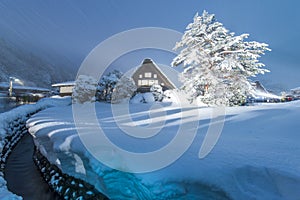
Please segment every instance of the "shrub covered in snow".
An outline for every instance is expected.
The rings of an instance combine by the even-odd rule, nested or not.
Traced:
[[[132,98],[130,101],[130,103],[152,103],[157,101],[161,102],[165,102],[176,104],[181,104],[185,102],[189,104],[191,104],[187,102],[187,98],[185,93],[184,95],[184,92],[177,90],[167,90],[159,94],[162,100],[157,100],[157,98],[153,92],[143,93],[138,93],[134,96]]]
[[[170,90],[163,91],[162,87],[159,85],[154,84],[154,85],[151,86],[150,91],[151,92],[143,93],[138,93],[132,98],[130,102],[133,103],[145,103],[162,102],[169,102],[178,101],[174,98],[174,90],[173,92]]]
[[[100,80],[97,87],[97,100],[100,101],[105,101],[110,102],[111,100],[113,91],[123,74],[119,71],[117,70],[113,70],[115,71],[110,72],[106,75],[103,76]]]
[[[129,100],[132,96],[136,90],[137,88],[132,78],[126,77],[124,74],[118,81],[116,85],[113,90],[111,101],[111,103],[118,103],[123,101],[124,100]]]
[[[155,100],[154,95],[150,92],[146,92],[148,93],[137,93],[130,101],[130,103],[151,103],[155,102]]]
[[[72,102],[75,103],[79,103],[81,104],[87,102],[94,102],[95,100],[95,96],[96,88],[98,83],[96,79],[90,76],[84,75],[79,75],[79,76],[75,82],[75,85],[73,91],[72,98]]]
[[[120,71],[116,70],[113,70],[113,71],[102,77],[98,83],[96,96],[98,101],[104,101],[114,103],[118,103],[126,99],[130,99],[136,90],[137,89],[132,79],[124,75]]]
[[[135,103],[133,104],[140,103],[152,103],[158,101],[158,102],[162,102],[176,104],[183,104],[187,103],[190,104],[188,101],[187,96],[183,91],[179,90],[165,90],[167,91],[158,90],[157,95],[156,93],[157,89],[155,92],[142,93],[138,93],[134,96],[132,98],[130,101],[130,103]],[[151,89],[153,92],[154,87]]]
[[[163,100],[164,96],[163,90],[161,86],[156,84],[155,84],[151,86],[150,90],[152,93],[154,97],[155,101],[159,101],[161,102]]]

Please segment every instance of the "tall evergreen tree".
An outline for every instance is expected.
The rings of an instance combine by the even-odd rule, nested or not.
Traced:
[[[191,101],[199,97],[205,103],[213,105],[238,105],[245,100],[251,87],[248,79],[249,77],[268,72],[268,70],[264,69],[264,65],[258,59],[265,51],[269,51],[268,44],[256,42],[247,42],[248,34],[244,34],[237,36],[225,28],[222,23],[217,22],[214,15],[204,11],[202,16],[195,15],[193,22],[188,25],[185,32],[180,41],[176,43],[175,50],[180,50],[180,53],[173,59],[172,66],[183,64],[184,70],[181,75],[181,79],[183,82],[183,88],[189,95]]]

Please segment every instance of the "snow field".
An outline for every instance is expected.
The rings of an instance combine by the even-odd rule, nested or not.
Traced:
[[[197,123],[197,133],[191,145],[181,157],[170,165],[159,170],[147,173],[129,173],[109,168],[95,158],[81,141],[75,129],[82,129],[89,135],[97,140],[97,134],[94,127],[98,125],[85,122],[75,128],[71,106],[49,108],[34,115],[27,123],[30,133],[35,137],[35,143],[43,154],[53,164],[57,165],[64,173],[84,180],[92,185],[112,199],[193,199],[197,198],[214,199],[298,199],[300,195],[298,188],[300,187],[300,160],[299,156],[300,148],[298,143],[300,136],[299,116],[300,112],[300,101],[277,104],[259,104],[255,106],[226,108],[225,124],[218,142],[205,158],[199,160],[198,153],[210,123],[210,118],[213,108],[195,106],[187,108],[167,103],[132,104],[123,104],[129,106],[130,114],[133,122],[128,122],[125,116],[113,116],[110,103],[95,103],[95,109],[99,124],[109,139],[117,146],[128,151],[139,153],[154,151],[163,147],[174,137],[182,124],[193,122]],[[152,128],[162,128],[158,135],[145,139],[130,137],[119,126],[142,127],[146,128],[152,121]],[[102,146],[101,141],[97,141],[94,147],[101,154],[108,157],[122,170],[134,165],[134,163],[126,163],[126,158],[122,157],[112,148]],[[164,125],[160,127],[155,127],[155,123],[164,118]],[[157,115],[150,115],[149,110]],[[185,129],[187,135],[190,129]]]

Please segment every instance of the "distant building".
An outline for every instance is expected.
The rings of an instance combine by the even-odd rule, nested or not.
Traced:
[[[72,91],[75,85],[75,82],[73,81],[68,81],[70,82],[65,82],[53,84],[52,87],[57,88],[58,88],[58,92],[60,96],[72,96]]]
[[[247,100],[250,102],[280,102],[281,98],[281,97],[275,94],[274,94],[266,89],[259,81],[256,81],[250,84],[252,84],[252,90],[250,90],[251,97]]]
[[[18,102],[35,102],[40,99],[44,97],[46,97],[50,95],[50,90],[46,88],[34,87],[25,86],[21,85],[12,85],[11,90],[11,92],[9,92],[10,86],[10,84],[6,82],[2,82],[1,84],[0,82],[0,98],[3,99],[8,98],[12,98],[16,100]]]
[[[151,59],[147,58],[145,58],[141,66],[137,68],[135,72],[133,73],[132,78],[134,81],[137,87],[137,91],[140,92],[149,92],[152,85],[156,84],[162,86],[163,90],[173,89],[177,88],[176,87],[172,82],[163,72]]]
[[[298,88],[291,89],[291,91],[292,95],[299,96],[300,94],[300,87],[296,87]]]

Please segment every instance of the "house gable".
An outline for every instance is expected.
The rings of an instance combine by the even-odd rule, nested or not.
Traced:
[[[132,76],[132,78],[134,81],[137,87],[139,92],[145,92],[149,91],[150,87],[155,84],[163,86],[163,90],[173,89],[177,88],[175,86],[168,78],[157,66],[151,59],[147,58],[146,60],[145,58],[141,66],[136,70]]]

